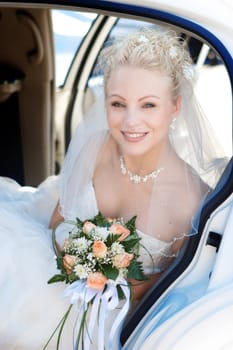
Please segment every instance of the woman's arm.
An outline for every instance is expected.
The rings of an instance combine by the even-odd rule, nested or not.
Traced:
[[[150,288],[151,288],[161,275],[163,273],[158,273],[154,274],[148,275],[147,274],[148,280],[144,281],[140,281],[132,279],[128,279],[131,284],[132,288],[131,287],[132,294],[132,298],[133,302],[140,301],[140,300]]]
[[[49,227],[50,228],[56,228],[57,225],[65,219],[60,215],[59,210],[59,202],[58,202],[54,210],[50,220]]]
[[[131,289],[133,302],[141,301],[140,300],[146,293],[155,283],[162,274],[163,272],[148,275],[147,274],[148,280],[144,281],[140,281],[133,279],[129,279],[130,284],[131,282],[132,287]],[[185,238],[176,241],[173,245],[172,250],[173,254],[178,254],[178,253],[185,241],[186,241],[187,237],[183,237]]]

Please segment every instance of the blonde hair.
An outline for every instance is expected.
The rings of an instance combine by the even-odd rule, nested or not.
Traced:
[[[185,47],[184,42],[181,37],[178,36],[176,32],[171,30],[146,29],[142,29],[123,37],[116,38],[113,43],[103,49],[99,57],[99,62],[98,66],[104,71],[104,87],[106,92],[108,80],[113,70],[122,65],[129,65],[150,70],[158,70],[170,78],[172,83],[172,91],[175,97],[179,96],[181,86],[184,79],[190,79],[192,74],[191,69],[192,60],[189,54]]]

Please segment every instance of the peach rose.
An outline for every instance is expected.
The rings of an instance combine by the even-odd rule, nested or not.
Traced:
[[[95,289],[99,290],[103,289],[107,281],[107,278],[100,272],[95,272],[91,274],[90,274],[87,279],[87,286]]]
[[[95,241],[93,244],[92,248],[94,256],[97,258],[104,258],[106,256],[107,252],[107,247],[104,242],[100,241]]]
[[[96,226],[96,225],[88,221],[86,221],[83,226],[83,232],[87,234],[89,234],[92,229],[97,227]]]
[[[72,269],[76,261],[76,257],[68,254],[65,254],[64,258],[63,256],[63,261],[65,269],[67,273],[67,274],[71,274],[72,273]]]
[[[119,235],[119,239],[117,240],[121,241],[125,239],[130,234],[130,230],[126,228],[122,225],[118,223],[114,223],[114,224],[110,226],[109,230],[111,233]]]
[[[134,258],[134,254],[124,253],[120,254],[117,254],[113,259],[113,265],[117,268],[127,268],[130,264],[131,260]]]

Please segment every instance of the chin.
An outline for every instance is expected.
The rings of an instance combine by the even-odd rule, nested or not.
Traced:
[[[126,148],[122,148],[122,151],[123,155],[130,157],[141,157],[149,153],[150,151],[147,149],[140,147],[141,148],[137,147],[124,147]]]

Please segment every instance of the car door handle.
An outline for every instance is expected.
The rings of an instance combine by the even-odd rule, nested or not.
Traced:
[[[37,24],[32,16],[25,11],[19,11],[21,10],[17,11],[16,15],[19,21],[26,25],[31,31],[32,32],[35,43],[35,48],[29,51],[28,51],[27,55],[30,63],[37,65],[41,63],[43,59],[44,55],[44,47],[41,33]]]

